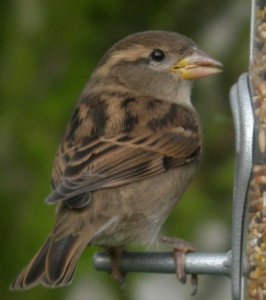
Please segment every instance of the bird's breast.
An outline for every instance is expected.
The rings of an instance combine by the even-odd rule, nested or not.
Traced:
[[[161,227],[168,217],[189,184],[197,168],[198,162],[194,161],[190,163],[167,171],[162,174],[155,176],[139,182],[135,182],[126,186],[98,191],[93,194],[93,202],[99,204],[99,216],[93,216],[96,218],[103,221],[98,231],[101,234],[95,234],[95,239],[94,244],[103,246],[110,245],[126,245],[135,242],[145,244],[150,244],[155,241],[159,233]],[[94,213],[97,214],[97,210],[94,209]],[[106,208],[103,211],[102,207]]]

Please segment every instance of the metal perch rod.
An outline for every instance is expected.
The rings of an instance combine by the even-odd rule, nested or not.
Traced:
[[[136,253],[124,253],[121,264],[121,270],[127,272],[161,273],[172,274],[176,273],[176,265],[173,253],[156,252],[150,253]],[[226,253],[190,253],[186,254],[185,263],[185,270],[187,274],[198,274],[221,275],[225,275],[230,276],[231,272],[231,251]],[[111,271],[111,260],[107,253],[96,253],[93,258],[94,267],[100,271]]]

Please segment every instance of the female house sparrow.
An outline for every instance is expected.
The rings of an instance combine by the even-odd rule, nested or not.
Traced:
[[[57,204],[55,226],[45,243],[30,262],[11,284],[11,290],[24,290],[39,284],[49,287],[57,287],[67,285],[72,280],[78,259],[86,247],[91,245],[102,246],[114,256],[113,276],[119,280],[121,275],[115,263],[119,253],[129,244],[138,242],[149,243],[156,239],[161,227],[191,181],[198,167],[202,151],[202,137],[198,115],[190,102],[190,96],[193,80],[220,72],[221,64],[201,51],[190,39],[178,33],[159,31],[147,31],[128,36],[117,43],[104,55],[86,86],[75,109],[55,158],[52,176],[52,193],[45,199],[48,204]]]

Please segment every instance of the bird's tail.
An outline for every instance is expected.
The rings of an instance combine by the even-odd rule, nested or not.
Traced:
[[[15,279],[10,286],[10,290],[25,290],[31,288],[36,285],[40,284],[51,288],[64,286],[70,283],[73,277],[78,260],[83,251],[86,247],[88,242],[80,237],[80,235],[76,235],[70,234],[61,238],[57,238],[52,234],[47,240],[30,262],[24,269]]]

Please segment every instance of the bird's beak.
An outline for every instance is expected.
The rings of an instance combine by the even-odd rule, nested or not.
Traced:
[[[179,72],[182,78],[191,80],[205,77],[216,74],[222,72],[222,69],[221,69],[223,65],[218,61],[209,56],[203,52],[196,50],[193,54],[189,56],[178,62],[175,66],[171,68],[171,71],[175,72]]]

